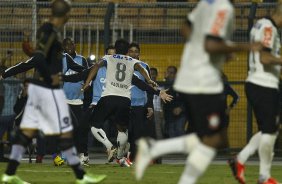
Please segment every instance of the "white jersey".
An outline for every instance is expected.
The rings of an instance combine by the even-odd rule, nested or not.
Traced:
[[[264,87],[274,88],[278,89],[281,66],[279,65],[263,65],[260,60],[260,52],[250,52],[249,57],[249,70],[248,74],[247,81]],[[261,18],[263,19],[258,20],[256,24],[253,27],[251,31],[251,41],[256,42],[261,42],[264,46],[267,51],[271,52],[272,55],[276,57],[280,57],[280,49],[281,47],[279,34],[274,22],[270,19],[266,18]]]
[[[108,55],[103,58],[107,63],[106,81],[105,85],[105,89],[102,93],[102,97],[111,95],[118,96],[126,97],[130,99],[131,97],[132,77],[134,72],[134,68],[135,64],[139,62],[139,61],[128,56],[115,54],[117,55]]]
[[[221,39],[225,41],[229,40],[232,34],[234,10],[232,4],[227,0],[201,0],[193,11],[187,17],[192,24],[192,32],[190,36],[190,40],[185,45],[181,60],[181,64],[174,86],[175,90],[183,93],[196,94],[215,94],[223,92],[223,84],[221,79],[220,70],[222,65],[226,58],[226,55],[220,54],[211,57],[205,50],[205,39],[207,35]]]

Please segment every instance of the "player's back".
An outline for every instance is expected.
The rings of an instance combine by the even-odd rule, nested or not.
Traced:
[[[113,95],[116,96],[120,96],[130,98],[131,94],[131,90],[132,76],[134,72],[134,66],[138,61],[128,56],[116,54],[117,55],[111,55],[103,57],[107,64],[106,81],[105,89],[103,93],[102,92],[102,97],[107,96]]]
[[[255,52],[251,51],[249,55],[249,69],[247,81],[261,86],[273,88],[278,88],[281,66],[279,65],[264,65],[261,63],[260,52]],[[262,18],[256,22],[252,29],[250,34],[251,38],[251,42],[260,42],[264,45],[264,49],[270,52],[274,57],[280,57],[280,51],[281,45],[280,40],[280,36],[275,23],[273,23],[272,19],[268,18]]]
[[[211,36],[225,41],[230,39],[232,32],[233,16],[234,10],[229,0],[201,0],[193,11],[189,13],[187,18],[192,24],[192,30],[189,41],[185,45],[181,61],[181,66],[174,86],[177,91],[188,93],[201,93],[205,94],[218,93],[223,91],[223,85],[220,76],[220,69],[226,57],[225,54],[219,54],[211,56],[205,49],[205,41],[207,36]]]

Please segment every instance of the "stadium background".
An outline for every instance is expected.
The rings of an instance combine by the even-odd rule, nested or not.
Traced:
[[[179,2],[157,2],[154,0],[119,0],[111,1],[85,0],[74,0],[73,6],[70,19],[64,30],[64,36],[72,37],[75,41],[77,48],[77,52],[88,58],[92,53],[98,58],[103,55],[105,46],[112,43],[119,38],[125,38],[131,41],[135,41],[141,44],[141,60],[148,62],[150,66],[158,68],[159,72],[159,81],[163,81],[165,71],[167,66],[172,65],[179,66],[184,41],[180,35],[179,28],[186,16],[195,6],[197,1]],[[25,32],[29,32],[31,41],[34,45],[37,27],[49,16],[48,1],[24,0],[1,0],[0,3],[0,58],[4,58],[8,50],[13,50],[13,56],[7,62],[7,67],[29,58],[22,51],[22,42]],[[239,104],[231,111],[229,133],[230,148],[235,149],[243,147],[256,129],[255,121],[248,106],[244,92],[244,81],[247,75],[247,53],[240,53],[233,56],[233,61],[224,66],[224,71],[227,75],[232,86],[238,93],[240,97]],[[236,19],[234,26],[235,31],[233,36],[233,40],[243,42],[248,42],[248,31],[255,20],[263,16],[270,14],[275,3],[259,3],[242,0],[235,1]],[[282,143],[281,138],[275,149],[280,149]],[[32,76],[32,71],[27,74]],[[24,74],[17,77],[22,78]]]

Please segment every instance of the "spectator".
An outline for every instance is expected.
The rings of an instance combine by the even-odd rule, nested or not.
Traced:
[[[168,92],[171,96],[172,95],[174,100],[170,102],[163,105],[164,116],[165,122],[165,132],[166,136],[170,138],[172,137],[176,137],[184,134],[185,130],[184,128],[186,119],[184,112],[184,105],[178,93],[172,88],[174,81],[176,77],[177,69],[175,66],[168,66],[167,68],[165,82],[165,89],[169,89]]]

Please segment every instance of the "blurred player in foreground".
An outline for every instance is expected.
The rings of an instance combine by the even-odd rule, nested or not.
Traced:
[[[173,88],[180,93],[185,104],[186,114],[190,121],[191,126],[194,128],[195,132],[186,136],[160,141],[156,141],[145,139],[141,139],[138,143],[139,149],[136,160],[136,178],[140,180],[151,160],[165,154],[174,153],[184,153],[189,154],[184,171],[180,177],[179,184],[192,184],[196,183],[199,177],[204,173],[216,154],[216,150],[222,146],[227,139],[226,135],[227,127],[224,96],[223,92],[224,88],[220,73],[221,66],[226,60],[226,56],[232,52],[243,51],[247,51],[251,49],[260,49],[261,45],[257,43],[252,45],[246,44],[228,43],[232,34],[232,30],[234,11],[232,3],[228,0],[216,0],[210,1],[202,0],[192,12],[188,16],[184,26],[181,31],[185,38],[190,40],[185,45],[180,68]]]

